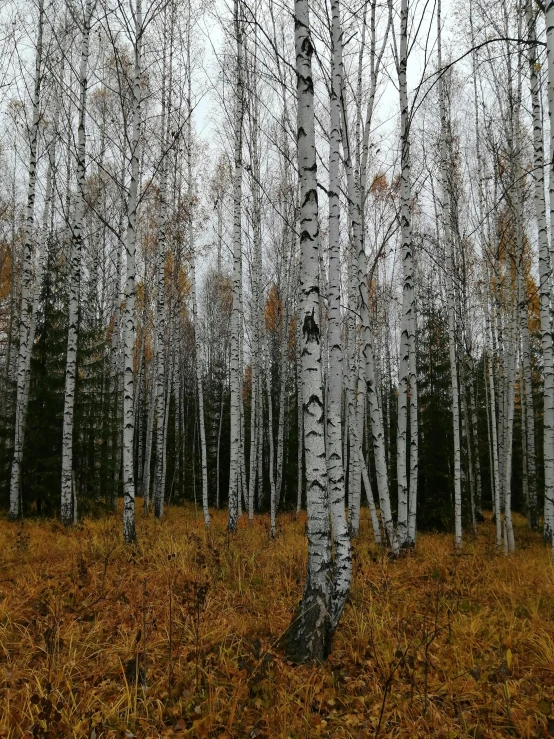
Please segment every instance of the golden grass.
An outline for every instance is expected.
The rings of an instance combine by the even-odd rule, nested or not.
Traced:
[[[452,552],[452,536],[421,535],[415,552],[395,562],[388,561],[370,540],[368,520],[363,517],[361,536],[354,545],[354,575],[351,597],[338,630],[331,659],[325,665],[296,667],[286,662],[274,644],[288,624],[301,593],[306,561],[305,520],[281,515],[277,540],[268,539],[268,520],[262,517],[251,527],[244,520],[236,536],[227,537],[225,514],[215,512],[210,535],[191,509],[170,508],[161,523],[138,516],[139,545],[132,549],[121,545],[120,519],[89,521],[68,532],[55,522],[26,521],[23,525],[0,521],[0,736],[13,738],[39,736],[84,738],[192,736],[201,737],[375,737],[428,737],[542,737],[554,732],[554,723],[549,717],[554,697],[554,574],[549,555],[538,535],[530,535],[522,518],[516,521],[517,554],[510,559],[494,552],[492,524],[483,524],[477,538],[466,541],[462,557]]]

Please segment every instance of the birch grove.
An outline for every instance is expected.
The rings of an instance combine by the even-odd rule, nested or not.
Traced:
[[[174,506],[189,506],[213,533],[213,509],[226,508],[227,537],[240,540],[242,526],[264,525],[271,547],[291,514],[306,522],[307,560],[303,594],[281,643],[293,661],[322,660],[328,655],[350,592],[359,533],[369,526],[375,545],[391,557],[410,556],[420,531],[447,531],[459,553],[482,531],[490,532],[492,550],[509,557],[517,553],[519,520],[554,548],[554,157],[554,3],[467,0],[455,12],[442,2],[423,6],[403,0],[351,2],[236,0],[230,5],[178,0],[7,2],[1,28],[18,27],[22,42],[7,34],[1,57],[3,147],[0,154],[0,487],[9,519],[56,515],[67,528],[92,515],[121,516],[125,544],[136,543],[143,515],[163,523]]]

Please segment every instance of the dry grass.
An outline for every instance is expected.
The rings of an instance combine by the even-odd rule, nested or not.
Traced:
[[[273,645],[289,622],[303,585],[306,551],[303,521],[282,515],[277,540],[269,541],[267,520],[260,518],[252,528],[245,524],[230,540],[225,533],[225,514],[215,513],[209,537],[193,511],[173,508],[161,524],[138,516],[139,545],[133,550],[121,546],[120,520],[89,521],[67,533],[58,523],[27,521],[23,526],[0,522],[0,737],[48,736],[96,739],[119,736],[288,737],[536,737],[554,735],[554,722],[549,718],[554,692],[554,574],[546,547],[517,520],[518,553],[510,560],[493,552],[491,523],[483,525],[476,540],[466,542],[462,557],[452,553],[452,536],[420,536],[416,553],[389,563],[369,540],[367,519],[362,522],[364,533],[356,543],[353,592],[337,634],[332,658],[322,667],[288,665]]]

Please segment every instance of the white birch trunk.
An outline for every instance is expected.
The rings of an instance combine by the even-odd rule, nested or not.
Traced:
[[[370,512],[375,543],[378,545],[382,545],[382,539],[379,521],[374,500],[367,467],[363,454],[362,443],[366,413],[366,396],[365,389],[366,385],[365,376],[365,370],[362,363],[360,364],[359,371],[358,399],[357,406],[357,431],[358,445],[355,451],[358,457],[361,474]]]
[[[25,416],[24,405],[26,370],[32,348],[29,340],[29,331],[32,309],[33,261],[33,235],[35,215],[35,198],[36,190],[38,137],[40,122],[40,96],[42,80],[44,8],[44,0],[40,0],[39,9],[37,41],[35,57],[35,74],[32,107],[32,120],[29,136],[29,161],[22,274],[20,319],[19,324],[19,347],[17,357],[14,452],[11,470],[10,487],[10,499],[9,518],[14,519],[22,514],[21,501],[21,469],[23,454]]]
[[[287,378],[287,370],[288,362],[287,358],[288,350],[288,265],[286,261],[287,254],[285,254],[285,278],[284,282],[283,309],[281,315],[280,350],[279,373],[280,382],[279,389],[279,413],[277,439],[277,461],[276,494],[277,505],[278,507],[281,499],[283,473],[284,441],[285,411],[285,397]]]
[[[156,377],[156,363],[154,358],[151,360],[152,368],[152,374],[150,398],[148,409],[146,433],[143,476],[144,513],[148,514],[150,507],[150,491],[151,461],[155,410],[156,404],[155,377]],[[155,345],[154,350],[154,357],[157,350]]]
[[[493,369],[491,360],[489,360],[488,376],[490,389],[491,425],[492,435],[493,464],[494,482],[494,497],[496,532],[496,540],[497,548],[500,548],[502,540],[501,515],[500,482],[498,452],[497,429],[495,390]]]
[[[134,392],[133,355],[135,336],[135,265],[139,172],[139,149],[141,114],[141,58],[143,27],[142,0],[136,0],[135,17],[134,68],[132,111],[131,168],[127,207],[126,270],[124,329],[124,377],[123,400],[123,489],[124,497],[123,520],[123,532],[125,543],[133,543],[136,539],[135,524],[134,444],[134,425],[133,408]]]
[[[356,248],[352,240],[348,264],[348,309],[347,320],[348,342],[348,370],[346,394],[348,426],[348,442],[349,446],[348,469],[348,507],[349,531],[351,536],[357,536],[359,520],[356,516],[356,510],[359,506],[358,502],[361,496],[360,483],[360,462],[358,452],[359,445],[358,432],[358,425],[356,421],[357,406],[356,393],[358,375],[357,368],[359,361],[359,348],[356,328],[357,298],[358,294],[357,277],[357,255],[352,253]]]
[[[241,381],[240,348],[241,314],[240,298],[242,281],[242,261],[241,257],[242,245],[242,173],[243,91],[243,52],[242,25],[239,15],[239,0],[234,0],[234,24],[236,44],[236,89],[234,119],[234,156],[235,162],[233,202],[233,301],[231,321],[230,391],[231,395],[230,418],[231,447],[230,452],[230,473],[228,503],[228,530],[234,532],[237,526],[240,498],[240,451],[241,445],[240,422]]]
[[[174,374],[175,364],[175,354],[170,350],[168,353],[168,370],[166,380],[165,403],[163,411],[163,435],[162,458],[161,474],[162,484],[162,496],[165,501],[165,494],[167,475],[167,456],[166,452],[167,448],[170,408]],[[171,347],[171,333],[168,343]]]
[[[456,354],[455,299],[454,274],[453,241],[450,224],[451,215],[450,202],[450,184],[448,146],[449,127],[444,96],[442,66],[441,43],[441,2],[438,0],[437,11],[437,41],[439,80],[439,102],[441,125],[440,147],[441,153],[442,201],[442,217],[446,256],[446,271],[448,326],[452,416],[453,426],[454,460],[454,511],[455,539],[456,547],[460,548],[462,544],[462,515],[461,470],[460,415],[457,365]]]
[[[515,545],[512,521],[511,498],[512,450],[515,395],[515,380],[517,345],[517,327],[518,297],[514,296],[510,329],[507,345],[507,380],[506,384],[507,390],[506,415],[505,450],[503,473],[504,513],[504,544],[506,553],[511,555],[515,550]]]
[[[248,493],[248,512],[249,520],[253,521],[257,469],[258,435],[264,431],[258,421],[258,403],[261,378],[260,365],[260,347],[262,323],[261,298],[261,280],[262,264],[260,182],[260,170],[258,136],[258,102],[256,82],[256,68],[253,72],[252,113],[251,140],[252,152],[252,191],[253,225],[252,296],[252,388],[251,403],[249,484]]]
[[[414,297],[411,218],[410,207],[411,194],[410,173],[410,152],[409,109],[407,90],[407,68],[408,46],[407,30],[408,18],[408,0],[402,0],[400,22],[400,47],[398,72],[401,124],[401,151],[400,214],[403,274],[403,307],[400,344],[397,428],[398,523],[397,530],[399,546],[409,545],[408,528],[408,512],[409,508],[408,489],[407,438],[408,388],[416,393],[410,400],[410,410],[414,409],[417,414],[417,402],[415,368],[415,342]],[[414,465],[417,475],[417,440],[414,440],[413,448],[416,453],[413,460],[410,452],[410,463]],[[415,502],[416,481],[410,480]],[[410,449],[412,450],[411,434],[414,419],[410,421]],[[415,429],[417,433],[417,415],[415,415]]]
[[[483,521],[482,508],[482,490],[481,471],[479,447],[478,430],[478,423],[476,407],[476,381],[474,363],[472,358],[470,361],[470,373],[471,379],[469,389],[470,398],[471,430],[474,454],[475,458],[474,462],[475,478],[475,498],[477,521]]]
[[[302,504],[303,474],[303,411],[302,388],[302,369],[301,346],[301,326],[300,322],[301,314],[301,298],[300,293],[298,290],[297,305],[296,352],[297,414],[298,443],[297,458],[297,500],[296,515],[298,516],[301,510]]]
[[[68,329],[64,398],[62,442],[61,494],[60,517],[65,526],[70,525],[74,522],[73,505],[73,436],[78,334],[79,305],[85,202],[85,192],[86,141],[85,134],[88,63],[89,56],[92,7],[92,0],[87,0],[83,22],[79,78],[80,82],[79,109],[79,118],[77,140],[77,193],[71,250]]]
[[[320,239],[318,217],[317,171],[315,139],[314,92],[312,73],[312,61],[313,47],[310,35],[309,7],[307,0],[295,0],[294,11],[297,90],[297,152],[300,187],[300,241],[302,260],[300,289],[302,297],[302,309],[300,317],[302,324],[302,391],[304,414],[304,436],[307,506],[308,564],[303,598],[284,637],[284,646],[290,657],[298,662],[323,660],[329,654],[332,633],[330,613],[331,597],[331,545],[325,457],[323,390],[321,368],[321,345],[320,341],[318,268]]]
[[[332,46],[330,112],[329,189],[329,266],[328,311],[329,375],[328,383],[326,424],[327,436],[327,471],[334,551],[333,570],[333,589],[331,599],[331,628],[336,629],[349,592],[352,570],[352,562],[345,508],[345,481],[342,454],[342,432],[341,421],[343,378],[343,360],[341,330],[340,285],[341,281],[340,248],[340,163],[342,71],[342,34],[339,0],[331,0],[332,24]]]
[[[193,309],[193,323],[195,347],[195,366],[198,400],[199,427],[200,433],[202,480],[202,504],[205,527],[210,528],[210,516],[208,502],[208,467],[204,407],[204,399],[201,356],[202,351],[199,332],[196,274],[196,264],[193,223],[194,201],[192,162],[192,148],[193,144],[192,127],[192,112],[191,64],[190,55],[191,3],[189,3],[187,25],[188,108],[187,135],[187,175],[188,197],[188,230],[191,276],[191,286]]]
[[[545,409],[544,414],[545,476],[544,536],[552,543],[554,556],[554,374],[550,372],[551,366],[545,368],[544,384],[545,382],[544,397]],[[550,269],[552,269],[552,256],[554,252],[554,230],[551,225],[554,221],[554,53],[554,0],[549,0],[546,4],[546,32],[547,54],[548,84],[547,88],[548,110],[550,125],[549,199],[551,231],[550,236]],[[541,277],[541,290],[553,290],[552,276],[549,269],[549,280],[550,284],[543,287]],[[544,323],[541,315],[541,332],[543,339],[543,349],[545,342],[545,333]],[[534,127],[537,122],[534,116]],[[543,302],[541,298],[541,314]]]
[[[270,352],[268,346],[267,355],[267,360],[265,369],[266,379],[266,390],[268,410],[268,428],[267,432],[269,445],[269,469],[270,491],[270,532],[272,537],[275,537],[276,529],[276,510],[277,500],[275,478],[274,445],[272,396],[271,365],[269,361]]]
[[[410,413],[410,424],[409,467],[408,510],[408,527],[407,546],[414,547],[416,542],[417,512],[418,471],[419,449],[418,414],[418,396],[416,358],[416,333],[417,319],[415,314],[416,308],[414,300],[412,319],[412,328],[410,336],[409,363]]]
[[[201,347],[199,333],[195,258],[194,249],[194,238],[192,218],[192,201],[193,197],[192,188],[192,174],[190,160],[190,142],[189,145],[189,174],[189,223],[188,227],[189,237],[192,300],[193,308],[193,322],[195,342],[195,367],[198,401],[198,410],[201,452],[202,484],[202,504],[205,527],[210,528],[210,516],[208,504],[208,474],[204,406],[203,379],[202,380]]]
[[[155,385],[153,389],[155,396],[156,433],[155,438],[156,448],[154,478],[154,516],[159,519],[163,516],[165,491],[165,478],[163,474],[164,424],[165,377],[166,331],[165,280],[165,270],[167,255],[166,236],[167,214],[167,199],[168,163],[166,154],[167,130],[166,118],[167,114],[166,93],[166,38],[164,33],[162,56],[162,79],[161,112],[160,171],[158,231],[156,262],[156,296],[155,333]]]
[[[224,391],[224,389],[222,385],[221,393],[219,417],[216,462],[216,507],[219,511],[220,505],[220,460],[221,442],[223,419]]]
[[[550,298],[552,286],[552,279],[547,226],[544,181],[544,148],[540,93],[540,85],[537,73],[537,53],[535,45],[536,35],[534,18],[535,12],[531,2],[527,2],[527,11],[529,46],[529,62],[533,131],[533,163],[532,176],[534,183],[534,200],[537,224],[539,253],[539,265],[540,326],[543,357],[543,439],[545,500],[544,513],[544,535],[554,543],[552,533],[554,529],[554,359],[550,309]],[[547,24],[550,28],[547,36],[548,44],[548,66],[549,84],[548,88],[550,121],[554,120],[553,112],[554,74],[554,7],[551,2],[548,6]],[[550,189],[553,185],[551,166],[550,171]]]

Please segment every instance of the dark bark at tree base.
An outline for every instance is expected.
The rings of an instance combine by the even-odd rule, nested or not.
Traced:
[[[302,599],[295,610],[293,619],[289,627],[281,639],[279,645],[290,660],[296,664],[311,663],[320,663],[326,660],[331,652],[333,632],[330,615],[326,603],[324,594],[310,587],[308,582]]]
[[[134,525],[128,527],[124,527],[124,543],[128,545],[134,545],[137,541],[136,531]]]

